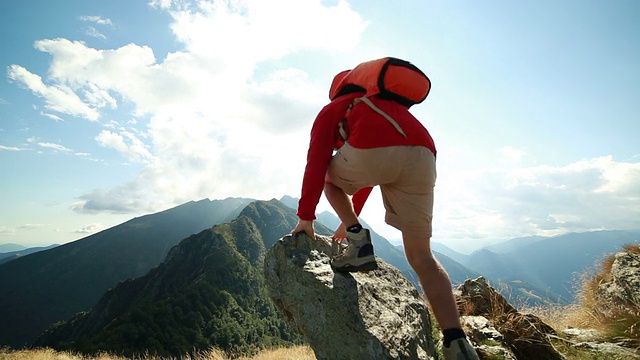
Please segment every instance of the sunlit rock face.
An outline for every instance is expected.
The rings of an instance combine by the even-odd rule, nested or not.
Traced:
[[[362,273],[341,274],[333,272],[329,264],[331,252],[331,238],[318,236],[315,241],[304,235],[282,237],[267,253],[264,262],[264,272],[271,298],[290,325],[306,338],[319,360],[326,359],[435,359],[434,341],[431,337],[431,324],[426,303],[417,290],[396,268],[378,258],[379,270]]]

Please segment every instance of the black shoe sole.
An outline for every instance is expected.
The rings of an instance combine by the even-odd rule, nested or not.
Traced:
[[[342,267],[336,268],[332,266],[332,269],[336,272],[340,273],[361,272],[366,272],[379,269],[376,261],[372,261],[358,266],[346,265]]]

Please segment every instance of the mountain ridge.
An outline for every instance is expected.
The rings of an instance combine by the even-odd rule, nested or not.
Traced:
[[[5,263],[27,255],[34,253],[51,249],[60,245],[58,244],[52,244],[48,246],[36,247],[32,247],[26,248],[19,250],[2,253],[0,253],[0,265]]]
[[[5,244],[0,244],[0,254],[11,252],[13,252],[27,249],[27,247],[19,244],[11,243],[3,243]]]
[[[90,308],[101,297],[103,293],[123,280],[144,275],[163,260],[170,248],[186,237],[218,223],[226,222],[238,216],[239,212],[253,199],[229,198],[222,200],[212,200],[206,199],[188,202],[167,210],[134,218],[126,222],[87,237],[47,250],[28,255],[0,265],[0,286],[7,296],[0,297],[0,318],[4,320],[0,330],[0,343],[16,347],[26,346],[52,323],[68,319],[78,312]]]
[[[580,275],[589,271],[595,266],[607,255],[617,252],[626,244],[640,243],[640,232],[621,230],[604,230],[592,232],[573,233],[521,242],[521,246],[511,246],[509,251],[498,253],[485,248],[477,251],[461,259],[462,264],[492,279],[507,282],[518,280],[525,281],[543,289],[559,295],[571,301],[575,298],[574,288]]]
[[[268,299],[261,269],[266,250],[265,245],[274,243],[295,224],[296,216],[277,201],[250,203],[235,220],[193,234],[175,245],[161,264],[142,277],[126,280],[107,292],[90,311],[78,314],[69,321],[55,325],[36,341],[36,345],[92,353],[107,351],[128,356],[135,356],[148,352],[162,356],[179,356],[192,351],[206,350],[213,346],[228,351],[251,351],[261,346],[280,346],[295,343],[297,338],[281,319]],[[168,320],[170,327],[165,327]]]

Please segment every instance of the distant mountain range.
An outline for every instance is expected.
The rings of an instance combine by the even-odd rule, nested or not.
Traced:
[[[22,245],[11,243],[7,243],[5,244],[0,244],[0,254],[10,252],[19,251],[28,248]]]
[[[50,249],[59,246],[59,244],[54,244],[44,247],[34,247],[28,248],[20,246],[23,249],[16,250],[0,253],[0,265],[9,261],[14,260],[20,257],[34,253]]]
[[[172,247],[185,238],[215,225],[232,221],[253,199],[230,198],[223,200],[204,200],[187,203],[165,211],[136,218],[88,237],[47,250],[24,256],[0,265],[0,320],[0,343],[19,348],[27,345],[53,323],[66,320],[77,313],[89,309],[108,290],[124,280],[142,276],[161,262]]]
[[[574,300],[580,276],[596,269],[599,262],[606,256],[621,250],[625,244],[640,244],[640,231],[595,231],[583,233],[573,233],[552,237],[533,237],[517,238],[507,242],[490,246],[474,252],[468,255],[458,253],[441,244],[434,246],[441,252],[446,254],[457,262],[481,274],[489,279],[505,283],[529,284],[535,288],[554,294],[570,302]]]
[[[257,304],[254,300],[263,296],[258,288],[250,294],[233,286],[239,281],[229,282],[209,274],[221,274],[230,269],[237,269],[227,276],[246,276],[249,283],[260,284],[262,275],[256,273],[263,251],[295,226],[297,199],[285,197],[267,202],[241,198],[190,202],[165,211],[140,217],[74,242],[17,258],[0,265],[0,344],[18,348],[30,344],[48,328],[40,343],[87,349],[103,348],[111,343],[129,344],[112,350],[125,352],[135,348],[130,336],[161,353],[172,354],[182,350],[185,344],[215,344],[228,348],[244,346],[237,338],[260,336],[243,332],[234,338],[229,333],[241,329],[244,320],[235,319],[237,328],[203,332],[202,321],[217,323],[218,316],[236,316],[238,312],[227,312],[234,302]],[[454,286],[482,274],[513,304],[535,304],[550,301],[571,302],[570,282],[573,276],[628,243],[638,243],[640,232],[611,231],[566,235],[552,238],[534,237],[516,239],[480,250],[468,255],[458,253],[437,242],[432,244],[434,254],[447,270]],[[268,336],[258,341],[265,344],[280,341],[296,341],[263,304],[262,310],[240,315],[259,326]],[[394,246],[371,229],[376,255],[398,268],[419,288],[417,277],[406,261],[402,248]],[[340,222],[334,214],[325,212],[318,215],[317,234],[331,235]],[[145,335],[138,322],[156,330],[171,327],[175,337],[163,338],[160,344],[151,344],[153,336]],[[211,241],[217,241],[229,259],[217,257],[207,245]],[[226,307],[227,311],[198,305],[212,300],[212,305]],[[228,335],[226,341],[212,335],[221,331]],[[158,323],[154,319],[172,318],[173,323]],[[202,254],[191,253],[199,248],[195,244],[202,244]],[[201,334],[196,336],[193,324],[198,324]],[[190,306],[196,306],[198,315],[192,313]],[[216,259],[213,265],[207,259]]]

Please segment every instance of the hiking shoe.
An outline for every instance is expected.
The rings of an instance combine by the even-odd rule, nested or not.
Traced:
[[[348,245],[341,254],[337,255],[331,262],[331,266],[334,270],[334,271],[343,273],[350,272],[367,271],[374,270],[378,268],[375,257],[369,231],[368,229],[362,229],[357,233],[347,231],[347,237]]]
[[[443,354],[445,360],[479,360],[479,358],[473,347],[471,345],[466,338],[462,338],[453,340],[448,348],[444,346],[442,348]]]

